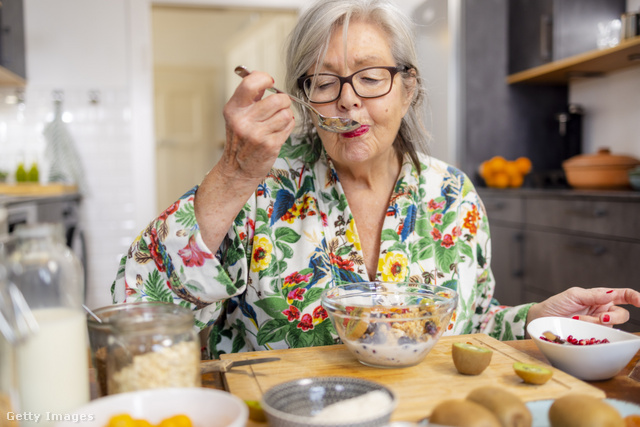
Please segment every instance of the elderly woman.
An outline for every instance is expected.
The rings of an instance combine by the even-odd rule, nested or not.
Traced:
[[[200,184],[167,209],[144,230],[123,260],[112,291],[114,302],[161,300],[191,305],[199,328],[211,327],[208,343],[211,357],[220,353],[333,344],[337,336],[320,302],[321,291],[337,284],[368,280],[421,282],[445,285],[460,292],[459,305],[446,334],[485,332],[499,339],[524,338],[526,321],[545,315],[570,316],[611,325],[627,321],[628,312],[616,304],[640,304],[640,293],[627,289],[590,289],[572,288],[540,304],[505,307],[493,300],[494,282],[490,268],[491,250],[487,216],[471,181],[461,171],[425,154],[426,134],[420,118],[424,96],[410,22],[389,0],[319,0],[305,11],[290,37],[287,55],[287,90],[313,103],[322,115],[353,119],[363,126],[344,134],[322,130],[306,111],[299,111],[300,136],[291,137],[295,123],[291,100],[283,93],[262,97],[275,81],[266,73],[255,71],[244,78],[224,108],[227,136],[224,154]]]

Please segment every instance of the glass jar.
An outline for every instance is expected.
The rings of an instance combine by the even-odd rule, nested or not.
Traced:
[[[13,415],[19,412],[18,398],[17,393],[17,384],[15,360],[15,350],[14,346],[19,338],[19,332],[17,324],[17,317],[14,308],[14,301],[8,284],[2,249],[2,242],[0,242],[0,418],[0,426],[17,427],[18,423]]]
[[[194,325],[194,317],[189,309],[176,304],[157,302],[143,304],[128,310],[120,310],[112,315],[108,322],[112,330],[108,337],[106,374],[107,374],[107,394],[112,394],[146,389],[172,387],[197,387],[201,385],[199,340]]]
[[[21,411],[33,415],[21,422],[21,427],[52,426],[79,406],[90,401],[87,326],[84,312],[82,308],[84,286],[82,268],[79,260],[65,244],[62,226],[55,224],[32,224],[19,226],[14,232],[8,246],[7,261],[8,279],[17,286],[23,296],[35,325],[30,335],[15,346],[15,361]]]

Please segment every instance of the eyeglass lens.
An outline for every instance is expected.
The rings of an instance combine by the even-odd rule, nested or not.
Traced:
[[[386,68],[368,68],[359,71],[348,77],[342,78],[338,76],[329,74],[319,74],[315,76],[310,76],[304,80],[304,90],[306,95],[311,102],[320,103],[332,102],[339,97],[343,83],[349,82],[358,96],[366,98],[378,97],[387,94],[391,89],[393,78],[391,71]]]

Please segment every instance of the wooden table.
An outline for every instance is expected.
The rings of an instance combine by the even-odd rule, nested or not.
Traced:
[[[640,353],[639,351],[628,365],[612,379],[604,381],[598,381],[586,382],[590,385],[603,391],[608,398],[612,398],[624,400],[640,404],[640,382],[630,379],[628,375],[636,364],[640,359]],[[535,344],[532,340],[524,340],[522,341],[512,341],[504,342],[508,347],[523,353],[529,357],[548,363],[547,360],[537,348]],[[203,374],[203,386],[213,388],[225,390],[225,383],[221,374],[217,373]],[[265,424],[250,421],[246,426],[264,426]]]

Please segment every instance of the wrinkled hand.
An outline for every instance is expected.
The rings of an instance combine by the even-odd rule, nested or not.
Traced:
[[[594,288],[588,289],[573,287],[531,307],[527,321],[530,322],[536,318],[549,316],[570,317],[584,321],[606,325],[615,325],[624,323],[629,320],[629,312],[619,305],[632,305],[640,308],[640,292],[627,288]]]
[[[263,98],[265,90],[273,85],[273,79],[266,73],[255,71],[244,78],[224,108],[223,113],[226,124],[226,142],[221,161],[226,175],[239,179],[244,179],[254,181],[262,180],[268,173],[277,157],[280,149],[294,128],[294,117],[289,97],[284,94],[276,94]]]

